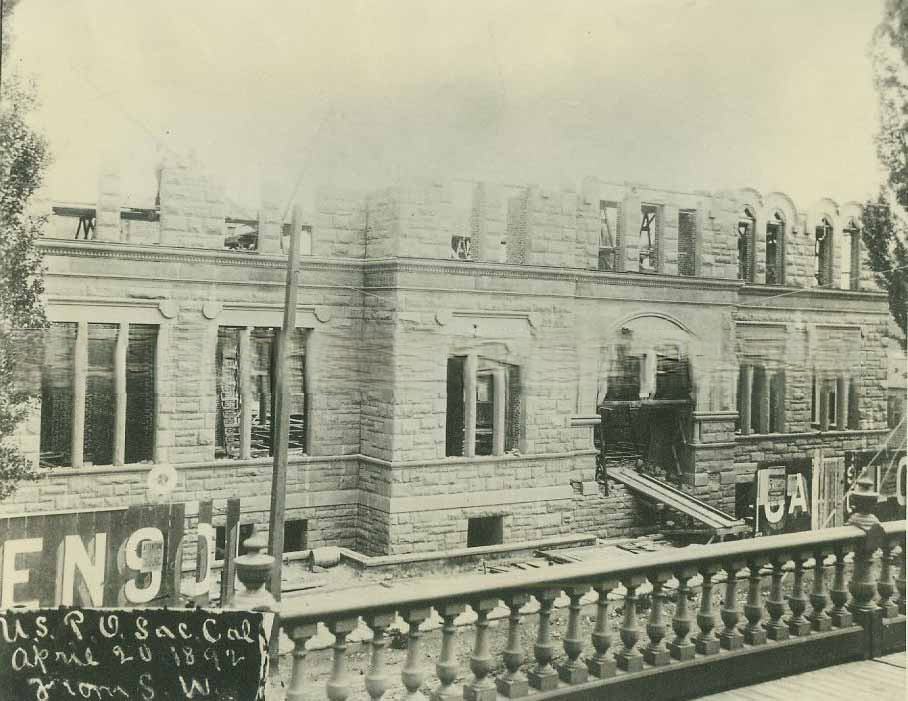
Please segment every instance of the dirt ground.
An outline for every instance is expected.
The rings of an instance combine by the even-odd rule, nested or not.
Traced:
[[[325,699],[325,684],[331,672],[333,650],[326,649],[309,652],[305,660],[306,699]],[[371,648],[368,642],[348,643],[346,658],[348,678],[351,690],[350,699],[368,699],[364,686],[364,677],[368,669]],[[440,649],[441,631],[437,629],[423,633],[421,640],[420,665],[424,675],[422,692],[428,696],[438,684],[435,667]],[[406,650],[388,646],[386,653],[386,671],[389,681],[389,689],[384,698],[393,701],[403,698],[406,693],[400,680],[400,672],[405,660]],[[475,626],[468,625],[457,628],[456,647],[460,672],[456,684],[460,685],[470,680],[469,661],[475,637]],[[492,676],[504,670],[500,653],[506,645],[508,620],[502,619],[490,622],[490,648],[498,665]],[[533,666],[532,649],[537,630],[538,614],[523,615],[521,639],[527,659],[523,669]],[[613,634],[612,651],[621,648],[617,627],[621,624],[624,606],[623,599],[612,602],[610,615]],[[560,645],[567,624],[568,608],[556,608],[552,615],[553,640]],[[595,623],[596,603],[583,607],[581,619],[581,636],[588,641]],[[640,627],[640,650],[647,642],[645,628],[649,614],[649,596],[644,596],[638,610],[638,623]],[[724,597],[725,585],[721,583],[713,586],[713,599],[717,633],[722,627],[719,611]],[[289,685],[292,655],[282,655],[280,662],[280,685]],[[747,593],[748,580],[738,580],[737,595],[741,626],[746,623],[742,609]],[[664,606],[664,618],[667,626],[666,643],[672,639],[671,620],[675,610],[674,600],[669,600]],[[813,583],[813,571],[806,571],[804,579],[804,591],[808,597]],[[689,606],[692,616],[696,616],[700,595],[697,591]],[[769,596],[770,578],[764,576],[762,584],[763,601]],[[790,593],[792,574],[788,572],[783,583],[786,594]],[[588,642],[583,654],[587,656],[593,654],[592,642]],[[283,691],[276,687],[273,698],[283,699]],[[559,648],[556,652],[556,664],[565,656]],[[827,586],[831,583],[832,573],[827,569]],[[674,591],[668,591],[671,599],[675,596]]]

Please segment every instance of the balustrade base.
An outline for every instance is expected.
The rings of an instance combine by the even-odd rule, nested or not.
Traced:
[[[680,661],[686,661],[694,659],[695,655],[695,645],[689,642],[688,643],[682,644],[670,643],[669,648],[670,656],[674,659]]]
[[[850,611],[832,611],[830,614],[830,620],[835,627],[840,628],[848,627],[853,625],[853,616]]]
[[[814,632],[823,632],[831,630],[832,624],[832,619],[827,615],[820,617],[813,617],[811,620],[811,627]]]
[[[797,637],[808,635],[811,631],[811,624],[809,620],[804,619],[802,620],[789,620],[788,624],[788,628],[791,635]]]
[[[666,648],[656,649],[646,648],[643,653],[644,662],[652,666],[663,666],[669,664],[670,660],[669,652]]]
[[[765,629],[761,628],[752,629],[750,628],[745,628],[744,633],[744,642],[752,646],[765,644],[767,641],[767,633]]]
[[[526,678],[513,677],[509,678],[499,677],[496,681],[496,687],[499,694],[508,698],[519,698],[528,695],[529,691],[529,684]]]
[[[609,658],[599,659],[594,657],[587,660],[587,666],[591,674],[598,678],[603,679],[611,677],[615,675],[617,670],[617,666],[614,660]]]
[[[737,650],[742,648],[744,643],[744,636],[736,630],[734,631],[724,631],[720,633],[719,638],[721,648],[728,650]]]
[[[579,684],[588,681],[588,669],[580,661],[572,663],[566,663],[559,666],[558,671],[559,678],[564,682],[570,684]]]
[[[527,673],[528,682],[530,686],[539,691],[549,691],[557,688],[559,679],[557,671],[553,668],[543,671],[537,670],[532,670]]]
[[[888,602],[887,604],[881,605],[882,613],[883,618],[892,618],[899,614],[898,604],[893,602]]]
[[[462,691],[459,687],[452,685],[446,686],[448,687],[441,686],[431,694],[431,701],[453,701],[462,698]]]
[[[463,699],[466,701],[497,701],[497,692],[496,687],[489,679],[488,683],[478,687],[474,685],[466,685],[463,689]]]
[[[642,670],[643,666],[643,657],[638,651],[631,654],[620,652],[616,656],[616,663],[618,668],[627,672],[638,672]]]
[[[695,640],[695,649],[698,654],[703,655],[713,655],[718,653],[720,648],[720,644],[718,639],[714,637],[708,638],[699,638]]]
[[[790,639],[790,633],[788,628],[782,624],[777,625],[768,625],[766,631],[768,639],[778,642]]]

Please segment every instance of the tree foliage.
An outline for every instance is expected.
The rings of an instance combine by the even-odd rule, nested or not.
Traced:
[[[48,161],[46,141],[28,125],[27,118],[34,105],[34,89],[13,71],[4,69],[0,84],[0,437],[11,437],[27,412],[30,388],[23,385],[15,373],[16,353],[34,353],[39,334],[23,334],[20,329],[40,329],[46,325],[42,302],[43,286],[43,264],[35,243],[44,221],[28,214],[29,200],[41,184],[42,175]],[[0,440],[0,501],[13,493],[19,480],[37,478],[29,462],[13,442]],[[3,2],[1,15],[3,40],[0,52],[4,66],[9,66],[9,22],[14,2]]]
[[[875,31],[871,47],[875,84],[879,98],[880,128],[876,139],[877,155],[887,174],[876,200],[867,203],[864,211],[862,240],[867,251],[869,263],[882,287],[888,291],[891,312],[904,337],[908,320],[908,216],[908,0],[887,0],[882,21]]]

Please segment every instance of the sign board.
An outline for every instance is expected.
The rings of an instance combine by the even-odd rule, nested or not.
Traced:
[[[753,495],[755,508],[754,529],[757,536],[811,530],[811,460],[804,459],[777,463],[767,463],[758,465],[755,487]]]
[[[848,495],[858,478],[865,473],[870,477],[879,496],[878,501],[873,513],[882,521],[906,519],[906,479],[908,475],[908,458],[905,450],[887,450],[879,451],[869,450],[867,451],[848,451],[845,455],[844,486],[846,495],[843,505],[846,521],[855,512]]]
[[[100,609],[60,608],[56,609],[10,609],[0,612],[0,686],[3,698],[21,701],[50,701],[80,699],[122,699],[126,701],[163,701],[193,699],[213,699],[236,701],[258,701],[264,699],[268,660],[267,648],[274,614],[258,612],[193,609]]]
[[[183,594],[192,597],[201,605],[206,604],[211,585],[216,535],[211,524],[211,504],[207,502],[200,505],[196,537],[197,576],[185,587],[181,586],[182,547],[187,542],[184,527],[186,509],[184,504],[161,504],[100,511],[43,514],[0,518],[0,610],[18,606],[32,608],[58,606],[115,607],[170,604],[181,605]]]

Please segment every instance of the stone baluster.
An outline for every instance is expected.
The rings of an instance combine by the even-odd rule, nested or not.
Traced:
[[[811,608],[810,619],[812,631],[821,632],[831,630],[832,620],[825,610],[828,606],[829,598],[826,589],[826,574],[825,559],[829,551],[819,547],[814,553],[815,564],[813,585],[810,596]]]
[[[898,559],[900,564],[899,573],[896,579],[896,585],[899,592],[898,610],[901,615],[906,615],[906,547],[903,542],[899,549]]]
[[[664,603],[666,596],[663,585],[671,578],[670,572],[660,572],[649,576],[652,587],[652,602],[649,619],[646,628],[647,635],[650,641],[643,653],[644,661],[648,664],[655,666],[660,666],[668,664],[670,660],[669,652],[665,645],[666,626],[663,616]]]
[[[618,580],[606,580],[597,584],[594,588],[598,595],[596,624],[591,635],[592,641],[596,654],[587,660],[587,667],[594,676],[604,679],[616,675],[616,662],[607,654],[612,642],[612,630],[609,619],[610,607],[608,596],[618,585]]]
[[[832,586],[830,590],[830,597],[833,603],[833,607],[830,612],[830,618],[833,625],[840,628],[852,625],[853,617],[846,605],[848,601],[849,594],[845,575],[846,563],[846,550],[841,546],[836,546],[834,551],[836,560],[834,566],[834,574]]]
[[[786,604],[783,591],[782,583],[784,576],[784,565],[787,560],[788,555],[780,555],[773,559],[772,563],[771,587],[769,597],[766,603],[766,607],[770,617],[769,622],[766,626],[767,636],[770,640],[781,641],[789,639],[789,629],[782,620]]]
[[[548,691],[557,687],[559,675],[551,663],[554,656],[554,646],[551,636],[551,614],[555,599],[559,596],[559,590],[539,590],[534,594],[540,605],[537,638],[534,648],[534,655],[537,665],[527,675],[530,686],[540,691]]]
[[[529,595],[524,593],[514,593],[505,598],[505,604],[510,609],[507,645],[502,655],[506,671],[496,679],[496,686],[499,694],[508,698],[519,698],[527,695],[529,691],[527,677],[519,670],[525,658],[521,640],[521,610],[529,600]]]
[[[788,597],[788,605],[792,615],[788,618],[788,626],[791,636],[803,636],[810,633],[811,624],[804,614],[808,599],[804,592],[803,582],[804,572],[804,562],[807,557],[804,553],[795,552],[793,556],[794,566],[794,575],[791,593]]]
[[[720,644],[722,648],[729,650],[740,649],[743,645],[743,636],[737,628],[740,616],[737,600],[737,573],[744,567],[744,563],[740,561],[729,561],[723,565],[726,575],[726,582],[724,600],[720,612],[724,627],[719,636]]]
[[[473,653],[470,659],[470,668],[474,676],[473,680],[463,688],[463,698],[467,701],[496,701],[497,697],[496,685],[488,676],[493,666],[493,657],[489,649],[488,616],[489,612],[498,606],[498,599],[481,599],[471,602],[471,606],[477,614],[477,620],[475,624],[476,633]]]
[[[747,623],[744,629],[744,641],[749,645],[761,645],[766,643],[767,637],[766,631],[761,623],[763,615],[762,588],[762,578],[760,570],[766,562],[766,558],[751,558],[747,564],[749,571],[747,599],[744,608],[744,613]]]
[[[365,678],[365,687],[372,701],[379,701],[388,689],[389,683],[389,677],[386,671],[385,662],[385,652],[388,642],[386,634],[386,630],[394,618],[393,614],[373,614],[365,617],[366,624],[373,632],[373,637],[371,643],[371,652],[370,665]]]
[[[587,586],[570,586],[564,590],[570,601],[568,613],[568,623],[563,642],[563,647],[567,658],[558,668],[559,676],[562,681],[569,684],[579,684],[588,680],[588,669],[580,657],[583,649],[584,641],[580,634],[580,616],[581,608],[580,599],[591,589]]]
[[[898,612],[898,606],[892,598],[896,590],[896,584],[892,572],[895,559],[893,552],[896,542],[883,542],[882,547],[879,577],[877,584],[877,589],[879,596],[878,605],[882,610],[883,618],[893,618]]]
[[[443,620],[442,631],[442,644],[439,659],[436,665],[436,672],[441,684],[432,695],[433,701],[442,701],[457,698],[462,695],[453,685],[457,677],[458,669],[457,653],[455,648],[456,640],[456,631],[455,620],[465,609],[465,604],[448,603],[436,607],[439,615]]]
[[[871,479],[866,475],[862,475],[857,481],[850,500],[856,511],[847,524],[859,527],[868,535],[857,544],[854,552],[853,571],[849,587],[851,598],[849,608],[856,619],[863,624],[867,622],[868,617],[876,614],[878,607],[874,600],[876,589],[872,572],[872,561],[875,550],[881,546],[882,531],[877,517],[870,512],[877,500],[878,496]]]
[[[643,583],[644,579],[643,575],[633,575],[621,580],[626,590],[623,621],[620,630],[620,636],[624,647],[615,655],[618,668],[628,672],[641,671],[643,664],[643,657],[636,647],[640,637],[640,631],[637,619],[637,605],[638,597],[636,593],[637,588]]]
[[[700,569],[700,573],[703,579],[702,586],[700,608],[696,618],[699,629],[699,633],[695,639],[695,646],[696,652],[702,655],[709,655],[719,653],[719,641],[715,636],[713,630],[715,626],[715,618],[712,601],[713,578],[718,568],[715,564],[707,564]]]
[[[317,633],[317,623],[311,623],[293,628],[290,632],[290,636],[294,642],[294,649],[292,655],[291,677],[286,694],[286,701],[303,701],[305,686],[304,671],[306,652],[306,643]]]
[[[351,690],[347,675],[346,663],[347,635],[357,627],[357,618],[345,618],[328,622],[326,626],[335,638],[335,642],[333,646],[333,659],[332,670],[326,686],[326,691],[329,701],[345,701],[350,694]]]
[[[676,578],[679,582],[674,616],[672,622],[672,626],[675,636],[669,647],[671,657],[680,661],[687,661],[693,659],[695,654],[695,648],[689,637],[692,627],[692,619],[689,607],[689,595],[690,589],[689,580],[696,575],[696,570],[692,568],[684,568],[675,573]]]
[[[430,612],[428,608],[418,608],[402,612],[401,616],[409,626],[406,660],[401,672],[402,681],[407,693],[405,697],[409,701],[422,701],[426,697],[419,691],[423,681],[423,673],[420,669],[420,647],[419,643],[422,633],[419,629],[420,624],[428,617]]]

